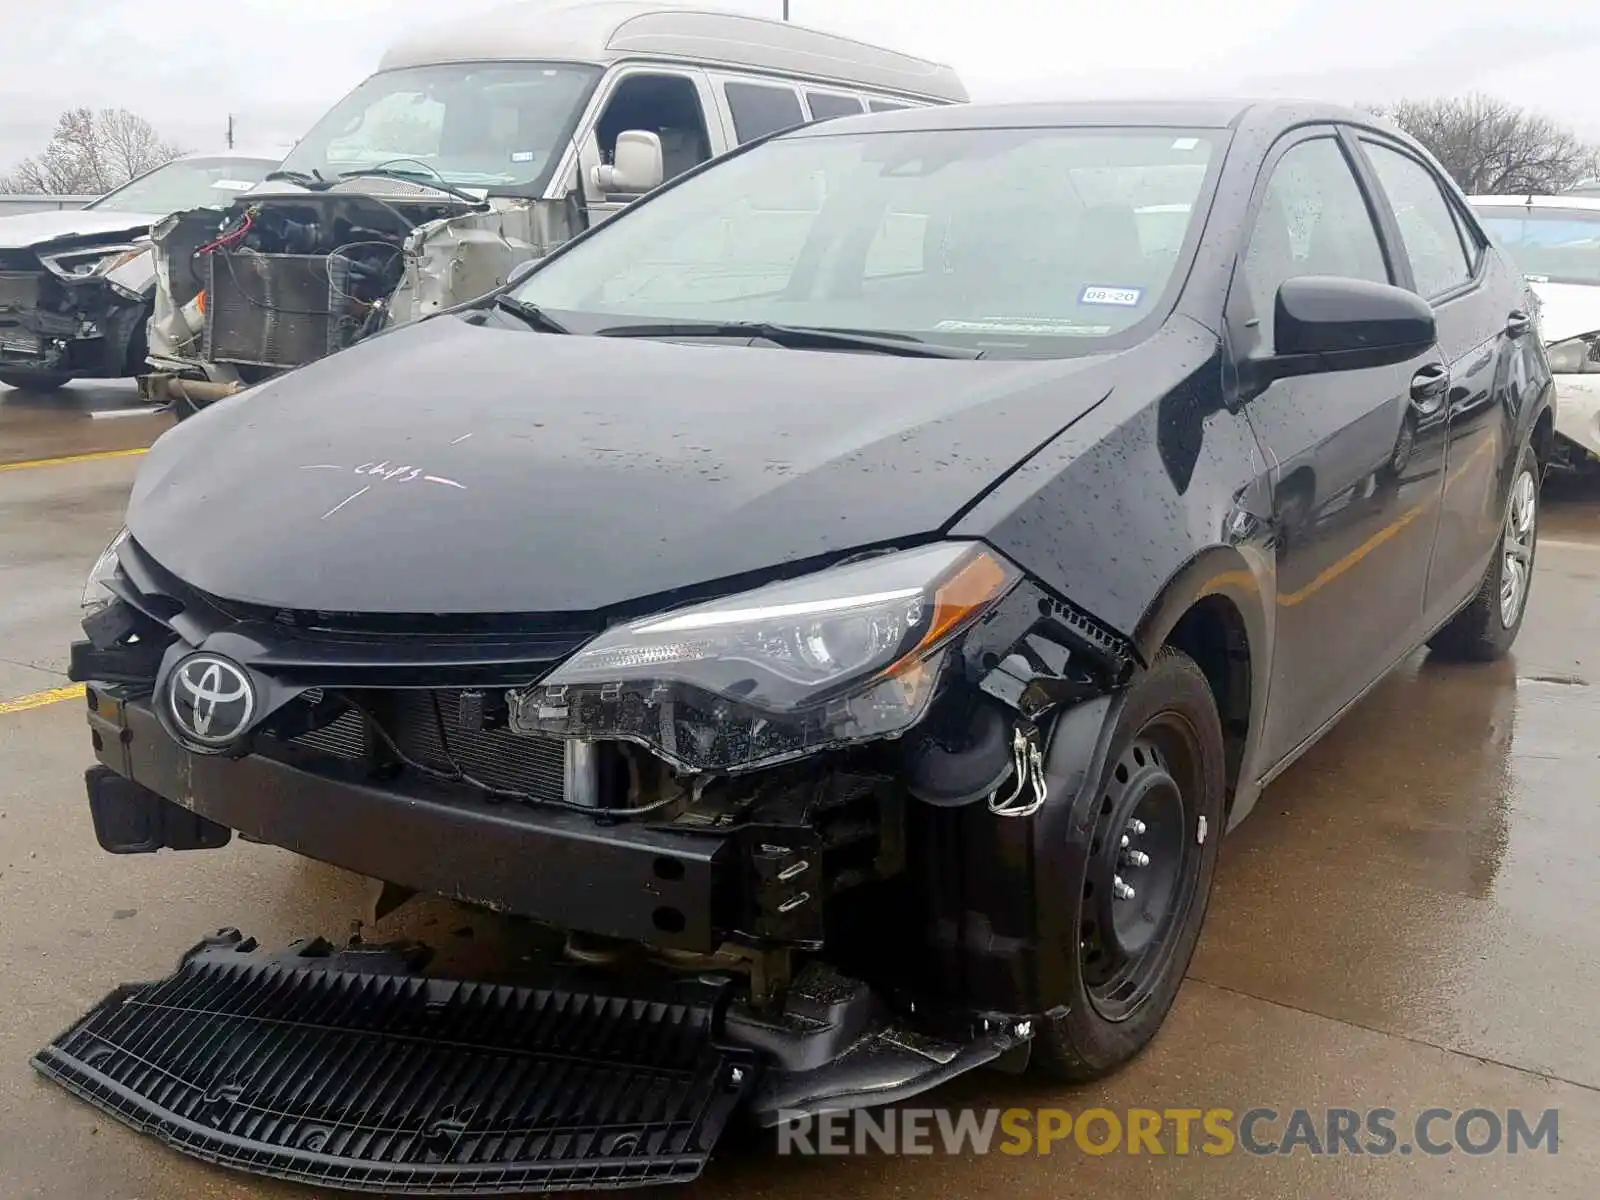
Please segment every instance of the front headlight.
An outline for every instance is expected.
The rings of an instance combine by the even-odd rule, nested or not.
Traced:
[[[932,698],[951,640],[987,612],[1021,578],[1018,569],[979,543],[942,544],[869,558],[798,579],[614,627],[597,637],[538,684],[511,696],[511,727],[518,732],[639,742],[682,770],[728,773],[766,766],[832,746],[897,736],[920,720]]]
[[[100,555],[90,572],[83,591],[81,603],[83,615],[87,617],[103,609],[116,598],[106,585],[114,577],[119,565],[119,550],[130,534],[125,526]]]
[[[1552,374],[1567,374],[1600,373],[1600,333],[1593,333],[1567,339],[1547,347],[1547,354]]]
[[[144,253],[146,246],[140,242],[121,245],[96,247],[69,251],[53,255],[42,255],[41,260],[48,269],[65,279],[79,280],[102,276]]]

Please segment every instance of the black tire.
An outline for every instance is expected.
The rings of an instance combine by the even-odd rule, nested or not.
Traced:
[[[1488,663],[1506,656],[1520,631],[1532,585],[1537,546],[1542,467],[1531,446],[1523,447],[1509,493],[1500,538],[1479,589],[1469,604],[1429,640],[1429,649],[1444,659]],[[1509,609],[1502,601],[1506,590],[1516,587],[1515,603]],[[1513,560],[1521,563],[1521,580],[1510,582],[1515,573]]]
[[[1194,953],[1208,903],[1225,817],[1225,744],[1215,701],[1204,675],[1187,655],[1167,647],[1132,684],[1117,723],[1102,786],[1078,799],[1069,820],[1068,876],[1058,883],[1064,902],[1073,905],[1077,944],[1060,948],[1069,958],[1070,997],[1065,1012],[1047,1022],[1034,1038],[1032,1068],[1050,1078],[1079,1083],[1110,1074],[1134,1058],[1152,1041],[1170,1011]],[[1128,901],[1106,894],[1125,873],[1136,894]],[[1133,864],[1125,856],[1145,845],[1152,851],[1147,864]],[[1122,835],[1138,828],[1129,849],[1122,849]],[[1117,909],[1141,899],[1142,908]],[[1147,928],[1142,950],[1132,952]]]
[[[63,373],[31,370],[26,368],[12,368],[0,372],[0,383],[19,390],[38,392],[52,392],[60,389],[70,381],[71,376]]]

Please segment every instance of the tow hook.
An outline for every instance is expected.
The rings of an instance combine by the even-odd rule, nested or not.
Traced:
[[[987,803],[990,812],[998,816],[1021,818],[1033,816],[1044,804],[1048,796],[1048,787],[1044,776],[1038,728],[1035,724],[1018,722],[1014,727],[1012,742],[1012,788],[1002,799],[999,787],[989,794]]]

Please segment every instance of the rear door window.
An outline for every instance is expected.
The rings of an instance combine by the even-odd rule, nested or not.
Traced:
[[[805,121],[798,94],[792,87],[738,82],[728,82],[723,87],[734,123],[736,136],[741,144],[774,132],[799,125]]]

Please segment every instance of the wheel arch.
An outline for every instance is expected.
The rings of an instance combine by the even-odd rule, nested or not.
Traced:
[[[1227,807],[1231,818],[1237,807],[1240,817],[1254,802],[1254,763],[1266,700],[1273,631],[1270,607],[1264,595],[1260,570],[1235,546],[1215,546],[1195,556],[1170,578],[1139,624],[1134,639],[1141,660],[1149,664],[1163,647],[1170,646],[1193,658],[1206,678],[1218,707],[1227,751]]]
[[[1530,435],[1530,441],[1540,466],[1541,474],[1547,471],[1555,455],[1555,431],[1554,424],[1555,414],[1553,405],[1546,403],[1541,408],[1535,420]]]

